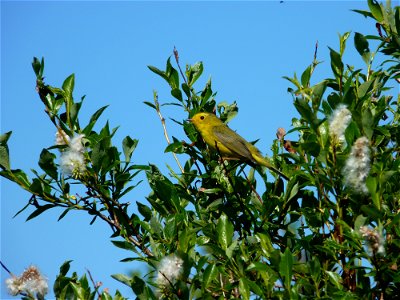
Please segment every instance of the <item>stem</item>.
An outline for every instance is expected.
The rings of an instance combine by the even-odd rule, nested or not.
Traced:
[[[164,133],[165,138],[169,146],[171,142],[169,138],[165,122],[165,120],[161,113],[160,106],[158,100],[158,96],[156,92],[154,92],[154,100],[156,108],[157,113],[159,117],[160,118]],[[172,153],[177,164],[182,174],[184,173],[184,170],[180,163],[176,154],[177,153]]]
[[[181,68],[179,62],[179,54],[175,46],[174,45],[174,49],[173,51],[175,59],[181,75],[186,84],[187,84],[187,81]]]
[[[101,299],[101,295],[98,289],[100,287],[98,286],[97,286],[93,278],[89,269],[86,269],[87,272],[92,283],[94,287],[96,292],[97,292],[99,299]]]
[[[10,274],[8,275],[14,276],[12,272],[1,262],[3,261],[0,261],[0,265]]]

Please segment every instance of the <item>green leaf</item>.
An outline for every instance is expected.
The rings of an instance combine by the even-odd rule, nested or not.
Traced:
[[[135,247],[130,243],[126,241],[116,241],[112,240],[111,242],[117,247],[125,250],[135,251]]]
[[[202,74],[203,72],[203,63],[201,62],[197,62],[197,63],[189,67],[186,73],[188,80],[188,84],[190,87],[193,86],[193,85]]]
[[[374,81],[375,80],[371,80],[363,83],[358,87],[357,91],[357,95],[359,99],[362,99],[365,95],[366,97],[367,93],[371,90],[372,85]]]
[[[350,32],[347,32],[342,35],[339,34],[340,46],[340,55],[342,56],[344,53],[346,46],[346,42],[349,36],[350,36]]]
[[[307,87],[309,86],[311,73],[312,65],[310,65],[310,67],[309,65],[303,73],[302,72],[301,79],[301,83],[303,87]]]
[[[73,282],[70,282],[70,286],[73,288],[75,296],[75,299],[84,300],[88,299],[87,298],[85,294],[85,289],[77,284]]]
[[[395,18],[394,16],[395,21],[395,25],[397,33],[400,34],[400,6],[396,6],[395,9]]]
[[[137,146],[139,140],[135,139],[130,138],[132,137],[126,136],[123,141],[122,143],[124,155],[125,157],[125,162],[128,163],[130,162],[133,152]]]
[[[131,285],[131,278],[126,275],[122,274],[112,274],[111,277],[120,282],[130,287]]]
[[[72,209],[70,208],[66,208],[68,209],[65,209],[61,215],[59,217],[57,221],[59,221],[65,217],[67,213]]]
[[[0,167],[3,169],[10,170],[9,151],[9,149],[7,143],[12,133],[10,130],[9,132],[0,135]]]
[[[370,53],[369,44],[366,38],[360,33],[356,32],[354,36],[354,39],[355,47],[358,52],[362,57],[364,61],[364,62],[368,64],[370,59]]]
[[[67,260],[69,261],[65,261],[60,267],[60,272],[59,270],[60,274],[59,275],[65,276],[68,272],[70,268],[70,262],[71,264],[72,260]]]
[[[148,66],[149,69],[154,73],[158,75],[167,81],[168,79],[168,78],[165,72],[153,66]]]
[[[75,76],[76,75],[72,74],[71,75],[67,77],[63,83],[62,88],[66,93],[68,96],[72,98],[72,95],[74,87]]]
[[[42,57],[41,63],[37,57],[35,57],[33,58],[32,67],[33,69],[37,78],[41,80],[43,76],[44,63],[44,59]]]
[[[170,61],[171,57],[169,57],[167,61],[166,70],[167,71],[165,73],[167,77],[167,81],[172,89],[179,89],[179,76],[178,71],[174,68],[172,66]]]
[[[317,257],[313,257],[309,263],[309,267],[312,279],[313,279],[315,283],[319,283],[321,274],[321,266],[318,258]]]
[[[354,223],[354,229],[355,231],[359,231],[360,227],[364,226],[367,219],[365,216],[361,215],[358,215]]]
[[[249,300],[250,298],[250,290],[248,282],[249,281],[245,278],[240,278],[239,281],[239,292],[241,296],[241,299]]]
[[[148,298],[144,298],[142,297],[147,296],[146,293],[146,288],[145,290],[146,285],[144,281],[139,277],[138,276],[134,276],[131,281],[131,285],[130,286],[137,296],[141,299],[150,299]]]
[[[202,287],[203,289],[207,289],[211,283],[217,276],[219,272],[217,266],[214,264],[209,264],[206,268],[203,274],[203,278]]]
[[[373,18],[373,14],[372,16],[371,12],[367,11],[354,9],[355,10],[351,10],[362,15],[365,17],[369,17]]]
[[[43,149],[40,155],[40,158],[38,163],[42,170],[52,178],[56,181],[58,179],[58,175],[57,166],[55,165],[54,160],[56,157],[56,155],[50,152],[46,149]]]
[[[178,88],[173,88],[171,91],[171,95],[175,98],[182,102],[183,100],[182,93],[180,89]]]
[[[189,86],[185,83],[182,83],[181,88],[182,86],[182,89],[188,98],[192,97],[191,96],[191,90]]]
[[[323,81],[317,84],[312,87],[312,106],[315,111],[319,109],[320,104],[324,93],[327,87],[327,81]]]
[[[293,257],[293,256],[288,247],[287,247],[284,253],[282,254],[281,255],[281,259],[279,265],[279,270],[280,274],[284,280],[284,285],[287,290],[290,290],[292,277]]]
[[[104,106],[97,110],[91,117],[88,125],[84,128],[82,132],[87,136],[89,136],[92,130],[98,119],[102,114],[104,111],[108,106],[109,105],[105,106]]]
[[[143,204],[137,201],[136,202],[138,207],[138,211],[141,213],[144,218],[145,222],[146,221],[150,220],[152,216],[152,212],[150,208]]]
[[[373,16],[379,24],[380,23],[384,20],[383,19],[382,9],[380,5],[377,1],[373,0],[368,0],[368,5],[371,12]]]
[[[370,108],[366,107],[362,112],[362,120],[363,130],[366,137],[370,140],[371,140],[373,133],[374,127],[373,129],[374,123],[374,118],[370,109]]]
[[[158,109],[156,107],[155,104],[152,103],[147,101],[144,101],[143,103],[156,110]]]
[[[340,54],[331,48],[330,49],[329,47],[330,51],[331,67],[333,72],[337,77],[341,77],[343,73],[344,67],[344,65],[341,59],[341,58]]]
[[[342,279],[340,275],[335,272],[329,271],[325,271],[329,278],[329,280],[337,289],[342,290],[343,288],[342,283]]]
[[[71,122],[73,126],[74,127],[78,128],[80,127],[75,125],[79,124],[77,122],[78,116],[80,109],[82,106],[83,101],[79,102],[73,103],[70,109],[70,116]]]
[[[177,153],[184,153],[185,149],[182,141],[180,141],[174,138],[174,141],[168,145],[164,151],[166,153],[170,152]]]
[[[30,214],[26,220],[27,221],[28,221],[38,216],[47,210],[52,208],[56,206],[53,204],[45,204],[47,205],[40,206],[32,213]]]
[[[217,225],[218,241],[223,250],[227,250],[229,246],[230,246],[232,242],[233,232],[233,226],[229,220],[226,214],[223,213],[218,220]]]

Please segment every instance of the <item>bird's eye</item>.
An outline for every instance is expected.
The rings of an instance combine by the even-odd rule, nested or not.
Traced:
[[[205,117],[204,116],[200,116],[200,119],[203,120],[204,120]]]

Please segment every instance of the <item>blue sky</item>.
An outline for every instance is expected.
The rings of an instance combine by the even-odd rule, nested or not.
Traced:
[[[66,77],[75,72],[75,99],[86,96],[81,115],[83,125],[96,109],[105,105],[110,105],[99,122],[99,126],[109,120],[112,127],[121,126],[113,142],[119,146],[126,135],[140,140],[133,157],[135,164],[155,163],[167,174],[167,164],[178,170],[171,155],[164,153],[166,143],[158,117],[143,101],[152,101],[152,91],[158,90],[160,102],[169,102],[171,98],[166,83],[148,70],[147,65],[163,68],[174,47],[178,49],[182,66],[203,60],[205,70],[196,90],[199,90],[211,76],[217,101],[238,102],[239,114],[229,125],[249,140],[260,139],[257,146],[267,154],[278,127],[290,129],[291,119],[297,115],[292,105],[292,99],[286,89],[291,85],[281,77],[300,73],[312,62],[315,43],[319,42],[318,59],[323,62],[317,69],[312,82],[331,76],[328,46],[338,50],[338,33],[349,31],[375,35],[373,22],[349,10],[367,8],[366,1],[326,1],[191,2],[65,2],[35,2],[1,1],[1,132],[14,131],[9,143],[12,168],[38,169],[37,162],[41,149],[53,145],[55,131],[43,111],[43,107],[35,91],[35,77],[31,67],[32,56],[45,57],[45,77],[48,84],[60,86]],[[13,219],[14,214],[24,206],[30,196],[15,185],[1,179],[1,259],[14,273],[19,274],[30,264],[37,265],[52,284],[61,264],[66,260],[73,260],[72,269],[82,275],[88,268],[96,281],[100,281],[113,292],[118,288],[127,296],[131,295],[122,285],[110,278],[113,273],[126,273],[139,269],[134,263],[118,262],[131,254],[115,248],[110,242],[108,226],[99,222],[89,226],[91,218],[80,212],[70,213],[62,221],[56,222],[61,211],[50,211],[31,221],[24,222],[31,209]],[[348,42],[345,59],[348,64],[363,68],[363,61],[353,49],[353,34]],[[150,189],[145,181],[128,196],[130,202],[144,201]],[[164,116],[181,120],[187,118],[183,111],[172,107],[163,109]],[[170,136],[187,140],[182,129],[167,119]],[[8,274],[1,270],[0,299],[8,299],[4,284]]]

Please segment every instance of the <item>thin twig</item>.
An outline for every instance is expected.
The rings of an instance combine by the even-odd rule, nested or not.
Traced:
[[[154,101],[156,108],[157,113],[161,121],[164,133],[164,135],[169,146],[171,143],[168,134],[164,117],[162,116],[159,103],[158,100],[158,96],[156,92],[154,92]],[[172,153],[177,164],[183,175],[184,171],[184,170],[180,163],[176,154],[177,153]]]
[[[1,266],[9,273],[9,275],[13,276],[13,274],[2,262],[1,260],[0,262]]]
[[[136,235],[136,238],[138,238],[138,240],[131,236],[127,236],[128,240],[144,252],[147,256],[152,257],[154,256],[150,249],[149,249],[140,242],[141,238],[140,236]],[[96,215],[106,222],[113,228],[115,228],[120,231],[122,230],[121,226],[117,224],[112,220],[111,220],[104,215],[99,212],[96,212]]]
[[[174,45],[174,49],[173,51],[175,59],[181,75],[186,84],[187,84],[187,81],[181,68],[179,62],[179,54],[175,46]]]
[[[243,172],[245,179],[246,177],[246,181],[249,183],[251,190],[252,188],[253,193],[254,193],[261,203],[263,203],[262,199],[258,193],[255,189],[254,187],[248,178],[245,172],[244,173],[244,169],[242,169],[242,174]]]
[[[94,280],[89,269],[86,268],[86,270],[93,285],[99,297],[99,299],[101,299],[101,295],[99,291],[99,286],[101,285],[97,285]]]

